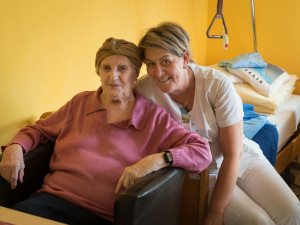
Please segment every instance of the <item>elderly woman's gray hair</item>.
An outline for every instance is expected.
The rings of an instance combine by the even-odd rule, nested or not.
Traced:
[[[189,62],[195,62],[192,59],[192,53],[189,44],[190,39],[188,33],[179,25],[172,22],[163,22],[156,27],[150,28],[142,38],[138,44],[140,57],[144,62],[145,58],[144,53],[146,49],[153,48],[162,48],[171,52],[173,54],[182,57],[187,50],[190,54],[190,58]]]
[[[99,75],[99,68],[103,59],[109,56],[114,55],[121,55],[127,57],[133,64],[138,77],[140,70],[140,69],[142,65],[142,61],[139,56],[138,49],[138,47],[133,43],[122,39],[118,39],[111,37],[110,36],[103,44],[96,53],[95,64],[96,73]]]

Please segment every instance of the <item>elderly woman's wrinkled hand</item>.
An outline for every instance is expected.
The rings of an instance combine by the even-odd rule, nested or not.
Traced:
[[[165,162],[163,155],[163,153],[159,153],[151,155],[150,155],[138,161],[136,164],[126,167],[119,181],[116,189],[116,193],[118,193],[121,188],[123,187],[126,189],[132,186],[139,179],[143,177],[152,172],[156,171],[169,165],[169,164]]]
[[[16,188],[17,184],[18,181],[23,182],[24,170],[25,166],[23,156],[23,152],[22,147],[18,144],[12,144],[7,147],[4,151],[2,159],[0,163],[0,174],[7,182],[11,184],[11,188],[14,189]]]

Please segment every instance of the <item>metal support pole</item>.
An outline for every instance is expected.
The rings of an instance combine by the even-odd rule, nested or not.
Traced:
[[[256,34],[255,19],[255,11],[254,0],[250,0],[251,10],[252,20],[253,36],[254,47],[254,51],[257,52],[257,43]]]

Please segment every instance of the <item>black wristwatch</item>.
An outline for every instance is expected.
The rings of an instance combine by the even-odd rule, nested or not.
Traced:
[[[170,163],[168,164],[172,165],[173,159],[172,155],[170,151],[165,151],[163,155],[166,163]]]

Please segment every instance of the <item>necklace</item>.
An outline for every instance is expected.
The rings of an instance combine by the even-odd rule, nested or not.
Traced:
[[[184,104],[183,105],[183,106],[185,109],[187,105],[189,101],[189,99],[190,89],[189,89],[187,98]]]
[[[188,106],[190,93],[191,92],[192,82],[193,79],[189,79],[190,85],[189,83],[188,91],[188,95],[186,100],[184,104],[183,105],[184,108],[186,108],[187,104]]]

